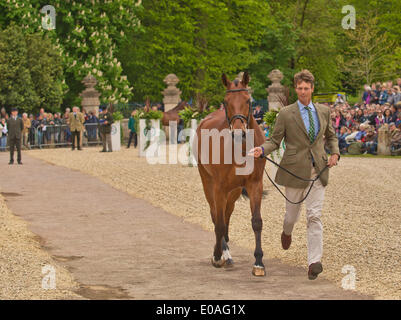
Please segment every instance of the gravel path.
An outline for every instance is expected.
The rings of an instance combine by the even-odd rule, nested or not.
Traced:
[[[330,280],[340,287],[345,274],[341,272],[346,265],[354,266],[356,273],[356,288],[359,292],[375,296],[376,298],[401,299],[401,238],[400,209],[401,189],[398,184],[401,179],[401,161],[397,159],[367,158],[342,158],[339,166],[331,170],[323,212],[324,238],[324,254],[323,258],[324,272],[321,276]],[[86,149],[79,153],[64,149],[32,151],[28,154],[52,163],[84,172],[99,178],[103,181],[138,198],[145,199],[154,205],[183,218],[186,221],[198,224],[207,230],[213,230],[207,203],[204,196],[197,168],[180,165],[149,165],[145,159],[139,157],[136,149],[125,149],[120,152],[102,154],[96,149]],[[280,238],[285,202],[265,177],[264,187],[269,193],[262,203],[262,216],[265,222],[261,238],[266,258],[277,258],[286,263],[306,268],[306,223],[304,208],[300,220],[294,229],[292,246],[287,252],[281,249]],[[231,220],[230,241],[245,248],[254,249],[254,238],[250,221],[251,215],[248,201],[239,200]]]
[[[214,234],[154,206],[143,200],[137,199],[108,185],[91,176],[59,166],[53,166],[25,155],[23,167],[16,166],[4,171],[0,186],[6,197],[9,208],[29,223],[29,229],[42,238],[41,244],[60,264],[68,269],[79,284],[76,293],[88,299],[279,299],[364,299],[371,298],[337,288],[329,281],[322,279],[312,282],[307,280],[305,270],[281,263],[277,260],[266,259],[268,277],[256,278],[251,275],[253,259],[251,250],[232,245],[231,250],[236,261],[236,268],[229,270],[213,268],[210,263]],[[27,273],[37,272],[24,262],[20,268]],[[15,180],[16,174],[25,178]],[[56,279],[59,286],[59,275],[56,271]]]
[[[28,230],[26,222],[20,218],[15,216],[8,208],[4,198],[1,194],[0,199],[0,300],[19,299],[83,299],[72,291],[78,290],[78,285],[73,279],[72,275],[64,268],[47,252],[42,249],[40,244],[41,239],[30,231]],[[43,289],[42,284],[43,278],[50,274],[50,269],[41,269],[47,266],[52,266],[57,276],[56,289]],[[7,198],[18,197],[17,193],[10,193],[4,192],[4,194]],[[18,171],[13,168],[8,168],[12,175],[17,175]],[[5,165],[1,165],[1,170],[6,170]],[[45,285],[51,286],[50,282],[45,281]]]

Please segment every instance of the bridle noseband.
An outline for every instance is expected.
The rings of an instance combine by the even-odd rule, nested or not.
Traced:
[[[228,116],[227,106],[225,101],[223,102],[225,111],[226,117],[230,131],[231,131],[232,122],[236,120],[236,119],[240,119],[240,120],[243,124],[245,120],[246,122],[246,127],[247,131],[249,129],[249,125],[251,113],[252,104],[250,98],[249,103],[249,108],[248,117],[245,117],[245,116],[241,114],[237,114],[230,118]],[[248,89],[243,88],[241,89],[236,89],[226,90],[226,93],[245,92],[248,92]]]

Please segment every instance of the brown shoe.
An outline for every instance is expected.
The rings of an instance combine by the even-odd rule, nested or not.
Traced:
[[[284,250],[288,250],[291,244],[292,239],[291,236],[292,235],[286,235],[283,230],[281,235],[281,239],[282,247]]]
[[[322,272],[323,270],[323,268],[321,262],[315,262],[317,263],[313,263],[309,266],[308,275],[309,280],[313,280],[317,278],[318,274]]]

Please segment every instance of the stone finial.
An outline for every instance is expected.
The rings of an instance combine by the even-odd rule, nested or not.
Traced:
[[[91,75],[87,75],[82,81],[86,88],[80,95],[82,98],[81,107],[82,105],[82,110],[85,109],[88,114],[91,110],[95,115],[98,116],[99,111],[100,99],[99,101],[100,94],[94,87],[96,86],[97,82],[96,78]]]
[[[164,97],[163,102],[165,106],[165,111],[167,111],[173,108],[178,105],[178,104],[181,100],[180,96],[182,92],[175,86],[179,83],[179,81],[178,77],[174,74],[168,74],[164,80],[164,81],[167,85],[166,89],[162,91],[162,93]]]
[[[277,69],[272,70],[267,77],[272,81],[272,83],[266,90],[268,93],[269,110],[277,110],[281,107],[283,106],[281,101],[285,101],[286,97],[286,89],[281,83],[284,77],[281,71]]]

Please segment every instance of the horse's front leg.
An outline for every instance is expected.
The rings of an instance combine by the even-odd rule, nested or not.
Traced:
[[[221,188],[215,188],[214,192],[215,196],[215,206],[216,210],[215,223],[215,229],[216,243],[214,249],[214,253],[212,258],[212,262],[213,266],[218,267],[222,267],[226,261],[222,257],[222,241],[225,234],[226,230],[224,215],[227,202],[227,194],[222,192]]]
[[[261,207],[261,201],[262,197],[263,187],[262,181],[258,182],[252,181],[246,185],[246,187],[250,200],[250,204],[252,215],[252,226],[255,236],[255,249],[254,253],[255,259],[255,263],[253,267],[252,274],[255,276],[266,276],[265,267],[262,260],[263,256],[263,252],[261,244],[261,235],[263,224],[260,211]]]

